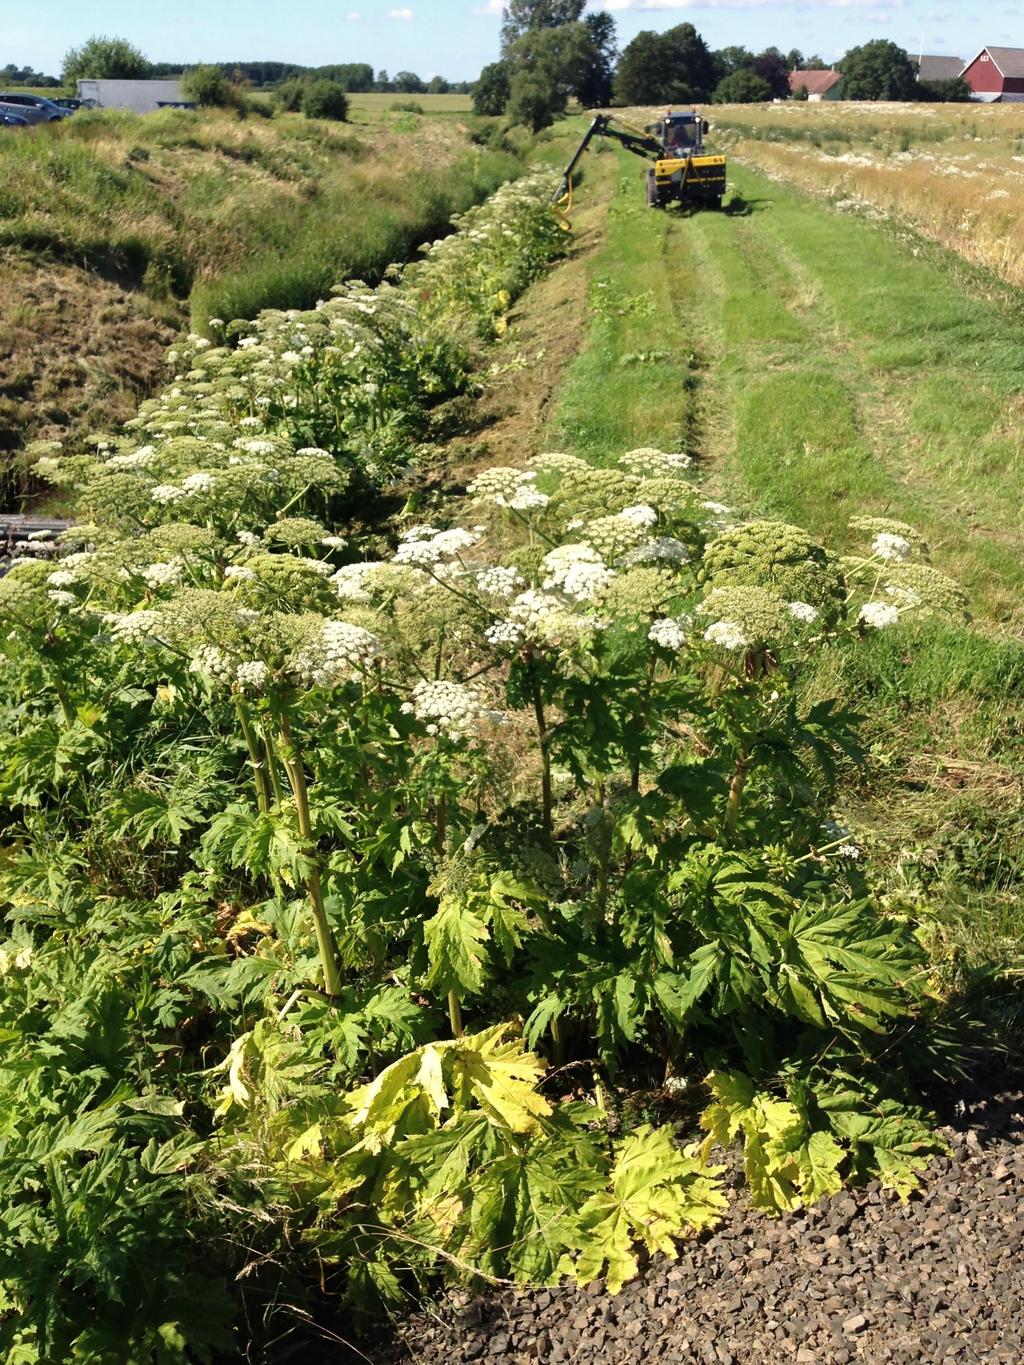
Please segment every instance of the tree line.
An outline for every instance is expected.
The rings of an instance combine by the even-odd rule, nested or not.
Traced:
[[[756,54],[739,45],[712,50],[692,23],[681,23],[661,32],[643,30],[618,52],[614,18],[606,12],[584,13],[586,0],[508,0],[503,15],[500,59],[484,67],[474,89],[474,107],[479,114],[500,115],[538,130],[564,112],[571,97],[585,106],[720,103],[750,103],[790,98],[792,72],[826,68],[832,64],[794,49],[785,54],[774,46]],[[907,52],[888,40],[876,40],[850,50],[835,66],[844,75],[843,98],[858,100],[967,100],[971,94],[963,80],[921,82]]]

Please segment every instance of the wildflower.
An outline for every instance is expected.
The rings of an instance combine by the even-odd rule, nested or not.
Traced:
[[[224,570],[225,579],[246,580],[254,580],[257,576],[254,570],[246,566],[240,565],[228,565]]]
[[[483,708],[480,689],[472,686],[442,680],[417,683],[413,689],[411,701],[403,703],[402,711],[426,722],[427,733],[454,739],[464,738],[471,733],[481,719],[498,719],[500,714]]]
[[[347,544],[347,538],[335,535],[329,535],[320,538],[320,544],[326,548],[333,549],[337,549],[344,548]]]
[[[50,573],[47,577],[46,582],[56,588],[61,588],[66,587],[78,581],[78,575],[72,570],[63,568]]]
[[[141,575],[149,588],[154,589],[175,584],[180,581],[184,571],[184,563],[179,557],[165,562],[155,562],[142,569]]]
[[[104,616],[103,621],[110,629],[112,639],[118,642],[135,643],[150,639],[163,624],[163,614],[157,610],[140,610],[130,614],[109,613]]]
[[[862,605],[858,614],[858,621],[877,629],[883,629],[897,623],[900,615],[898,608],[888,603],[876,601],[871,601]]]
[[[711,624],[704,633],[704,638],[706,642],[717,645],[727,650],[734,651],[749,647],[750,641],[736,622],[721,620]]]
[[[163,506],[177,501],[188,495],[184,488],[171,484],[159,484],[150,489],[150,500]]]
[[[647,528],[655,524],[658,519],[658,513],[654,508],[644,504],[638,504],[623,509],[618,515],[624,520],[634,525]]]
[[[661,561],[681,563],[688,561],[690,557],[689,550],[683,542],[673,537],[657,537],[644,542],[629,551],[625,557],[625,564],[638,564],[655,561]]]
[[[328,620],[323,623],[319,638],[304,648],[294,657],[291,669],[305,685],[330,687],[368,670],[380,657],[381,642],[378,636],[369,630],[345,621]]]
[[[849,843],[844,843],[835,850],[835,857],[856,861],[861,858],[861,851],[855,844]]]
[[[271,671],[267,664],[261,661],[246,661],[238,665],[235,671],[235,681],[241,689],[255,692],[262,691],[265,686]]]
[[[47,595],[57,606],[64,607],[69,607],[77,604],[77,599],[74,594],[65,590],[57,589],[49,589]]]
[[[590,601],[596,599],[615,575],[607,568],[602,557],[588,544],[572,544],[557,547],[546,555],[543,562],[550,575],[541,583],[544,590],[559,589],[568,596],[580,601]]]
[[[213,476],[209,473],[200,471],[192,474],[183,480],[182,486],[186,493],[206,493],[212,490],[215,482]]]
[[[901,561],[909,558],[913,551],[913,547],[910,541],[900,535],[885,532],[881,532],[874,537],[872,544],[872,552],[878,557],[884,560],[894,560]]]
[[[686,642],[686,633],[682,620],[671,618],[661,618],[653,622],[648,632],[648,639],[660,647],[673,652],[681,650]]]
[[[819,614],[816,608],[806,602],[794,601],[787,604],[787,609],[790,615],[798,621],[809,624],[816,620]]]
[[[515,568],[503,566],[493,566],[476,573],[476,584],[479,590],[488,595],[504,599],[511,599],[524,584],[524,579]]]
[[[515,490],[513,494],[508,500],[506,504],[510,509],[518,511],[525,511],[543,507],[547,505],[550,497],[528,484],[524,484]]]
[[[239,543],[249,548],[253,548],[261,544],[259,536],[252,532],[243,530],[238,532],[236,538]]]
[[[217,646],[204,645],[199,647],[189,664],[190,671],[207,677],[217,682],[226,684],[231,681],[233,670],[232,662],[229,655]]]
[[[407,533],[410,538],[404,539],[397,549],[394,558],[394,562],[425,567],[436,564],[447,558],[457,555],[460,550],[468,548],[476,543],[478,537],[473,533],[460,528],[438,531],[428,527],[422,528],[418,527]],[[417,532],[430,533],[422,538],[415,537]]]

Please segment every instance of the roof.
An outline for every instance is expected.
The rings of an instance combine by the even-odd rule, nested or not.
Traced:
[[[789,73],[790,90],[794,94],[802,88],[806,88],[809,95],[826,93],[834,87],[841,79],[841,73],[831,70],[799,70]]]
[[[983,53],[987,52],[1001,74],[1007,78],[1024,78],[1024,49],[987,46],[979,51],[965,66],[963,70],[968,69]]]
[[[919,57],[918,68],[919,79],[923,81],[941,81],[953,79],[959,76],[965,67],[961,58],[954,56],[926,55]]]

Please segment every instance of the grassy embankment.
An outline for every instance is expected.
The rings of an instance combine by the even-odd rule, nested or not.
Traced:
[[[641,444],[688,450],[701,460],[709,489],[747,511],[783,517],[809,527],[839,549],[851,514],[886,515],[913,522],[929,537],[935,564],[959,576],[973,596],[978,620],[972,630],[923,624],[880,634],[846,657],[831,654],[816,685],[863,711],[872,752],[869,774],[847,815],[881,869],[895,903],[928,903],[939,912],[935,954],[948,959],[950,976],[1024,964],[1024,755],[1021,698],[1024,693],[1018,518],[1024,496],[1020,423],[1024,367],[1017,343],[1021,303],[966,277],[966,268],[946,253],[879,226],[822,210],[815,202],[733,166],[730,175],[740,195],[728,213],[691,216],[646,211],[637,174],[623,174],[589,278],[592,319],[582,352],[567,375],[547,437],[550,445],[597,458]],[[998,991],[1000,1028],[1021,1020],[1012,990]]]
[[[795,103],[786,105],[725,107],[714,114],[716,136],[747,164],[801,188],[826,195],[851,211],[883,212],[914,226],[920,233],[997,272],[1015,285],[1024,285],[1024,127],[1015,106]]]
[[[445,227],[451,214],[477,201],[515,171],[519,162],[507,152],[482,149],[460,122],[402,113],[360,119],[358,126],[326,124],[294,116],[241,122],[230,114],[166,111],[156,115],[92,114],[3,139],[0,149],[0,451],[15,449],[32,436],[57,437],[70,430],[102,430],[126,418],[160,374],[163,348],[185,320],[202,329],[208,317],[250,317],[266,306],[310,306],[341,278],[375,275]]]

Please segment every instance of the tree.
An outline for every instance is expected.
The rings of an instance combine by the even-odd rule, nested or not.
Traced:
[[[598,62],[599,56],[585,24],[572,23],[529,30],[512,45],[507,58],[511,72],[508,116],[515,122],[522,122],[536,130],[549,124],[566,109],[569,97],[579,90]],[[542,101],[538,93],[541,84],[547,88]],[[518,117],[525,113],[530,117]]]
[[[543,28],[555,28],[579,22],[587,0],[509,0],[504,10],[501,32],[501,51],[503,56],[507,54],[515,42],[529,32]]]
[[[188,100],[202,107],[239,107],[242,101],[240,90],[234,86],[219,67],[214,65],[199,65],[184,74],[181,81],[182,95]]]
[[[767,82],[752,69],[739,69],[725,77],[715,89],[713,99],[716,104],[741,104],[766,102],[772,98],[772,91]]]
[[[427,88],[426,84],[416,73],[407,71],[399,71],[394,79],[393,86],[396,93],[411,94],[419,94],[426,93]]]
[[[381,69],[377,75],[375,83],[375,89],[380,92],[391,93],[394,91],[394,86],[388,73],[385,69]]]
[[[769,47],[752,59],[751,68],[769,88],[771,98],[786,99],[790,96],[789,73],[790,69],[785,59],[777,48]]]
[[[449,92],[450,88],[450,83],[444,78],[438,75],[434,75],[429,82],[427,88],[427,93],[432,94],[444,94]]]
[[[142,52],[125,39],[94,35],[78,48],[70,48],[64,56],[62,68],[62,84],[73,85],[80,79],[145,79],[149,74],[149,63]]]
[[[307,86],[302,99],[302,110],[306,117],[342,121],[347,119],[349,104],[347,94],[338,82],[324,79],[313,82]]]
[[[479,115],[496,116],[503,114],[509,99],[511,74],[508,61],[498,61],[484,67],[473,89],[472,95],[474,112]]]
[[[915,98],[917,82],[915,69],[905,50],[888,40],[873,40],[846,53],[839,66],[843,74],[843,98],[851,100],[911,100]]]
[[[639,33],[624,49],[616,75],[615,90],[617,101],[627,104],[684,103],[708,98],[718,83],[714,60],[705,42],[692,24],[682,23],[660,34],[646,30]]]
[[[507,119],[513,124],[526,126],[535,132],[551,124],[560,111],[555,104],[555,93],[551,84],[541,73],[524,69],[516,72],[511,78],[509,99],[506,109]]]
[[[581,105],[588,108],[607,105],[611,102],[614,72],[618,54],[616,47],[616,25],[613,16],[604,10],[586,15],[583,21],[594,49],[595,59],[575,93]]]
[[[918,82],[918,99],[930,102],[970,102],[972,98],[971,89],[960,76],[941,80],[923,81]]]
[[[300,76],[293,76],[281,82],[274,94],[274,98],[283,110],[289,112],[299,112],[302,108],[303,99],[309,83],[308,79]]]
[[[738,70],[747,69],[751,66],[754,59],[753,53],[741,45],[732,45],[716,51],[711,55],[720,80]]]

